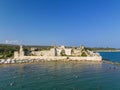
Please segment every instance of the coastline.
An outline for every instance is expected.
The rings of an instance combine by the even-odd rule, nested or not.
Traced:
[[[6,65],[16,65],[29,64],[38,64],[42,62],[87,62],[91,63],[89,62],[97,63],[101,63],[103,61],[101,60],[102,61],[98,61],[94,60],[96,61],[92,60],[82,60],[84,59],[80,60],[76,60],[68,59],[54,60],[46,59],[47,60],[41,59],[35,59],[31,60],[33,59],[23,60],[14,60],[14,63],[11,63],[11,62],[10,59],[8,59],[10,62],[6,63],[0,63],[0,66],[3,65],[1,66]]]
[[[30,56],[32,57],[28,56],[23,56],[25,57],[22,57],[14,59],[8,58],[10,59],[2,59],[0,60],[0,64],[15,64],[19,63],[17,64],[22,63],[31,63],[38,62],[51,61],[83,61],[96,62],[101,62],[102,61],[102,57],[97,57],[99,56],[95,57],[73,57],[63,56],[57,57],[59,56],[55,57],[46,57],[40,56],[42,57]]]
[[[80,60],[82,61],[74,60],[58,60],[60,61],[56,60],[52,61],[44,60],[42,60],[38,62],[34,61],[35,62],[26,62],[22,63],[24,62],[20,63],[10,63],[4,64],[0,64],[0,67],[15,66],[27,65],[31,65],[45,63],[49,62],[52,63],[56,63],[56,62],[60,64],[61,63],[74,63],[72,64],[77,63],[84,63],[88,64],[86,63],[91,64],[92,63],[96,64],[100,64],[105,63],[103,61],[95,62],[97,61],[92,61]]]
[[[65,59],[61,60],[53,60],[51,61],[47,60],[43,60],[35,61],[35,60],[32,62],[24,62],[10,63],[0,63],[0,66],[11,66],[12,64],[12,66],[16,65],[14,66],[19,65],[25,65],[38,64],[45,62],[46,63],[47,62],[51,62],[55,63],[55,62],[59,63],[63,62],[61,63],[65,62],[63,63],[90,63],[88,64],[92,63],[97,64],[102,64],[103,63],[117,66],[120,66],[120,63],[118,62],[114,62],[106,60],[98,61],[94,61],[90,60],[92,61],[84,60],[78,60],[80,61],[76,60],[72,60]]]
[[[120,50],[94,50],[94,52],[120,52]]]

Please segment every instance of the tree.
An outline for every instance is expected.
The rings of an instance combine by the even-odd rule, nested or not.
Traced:
[[[83,57],[87,57],[87,54],[84,52],[82,52],[81,56]]]
[[[65,51],[66,50],[62,49],[60,54],[62,55],[60,56],[66,56]]]

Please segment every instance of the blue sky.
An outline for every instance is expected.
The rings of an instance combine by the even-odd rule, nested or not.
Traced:
[[[120,47],[120,0],[0,0],[0,43],[6,42],[4,41],[7,40],[18,40],[22,42],[23,44],[42,45],[50,45],[54,44],[58,45],[77,46],[81,45],[82,44],[91,47]]]

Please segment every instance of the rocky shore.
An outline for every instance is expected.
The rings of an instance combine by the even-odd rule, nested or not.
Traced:
[[[0,64],[13,64],[26,63],[32,63],[36,62],[37,64],[37,62],[48,61],[87,61],[100,62],[102,61],[102,58],[101,57],[97,58],[99,57],[94,58],[96,57],[48,57],[44,58],[46,57],[42,58],[44,57],[40,57],[38,58],[31,58],[33,59],[29,58],[31,59],[27,58],[23,58],[11,59],[13,58],[5,59],[0,59]]]

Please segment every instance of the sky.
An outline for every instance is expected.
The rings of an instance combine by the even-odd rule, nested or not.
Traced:
[[[84,45],[90,47],[113,47],[120,48],[120,0],[0,0],[0,43],[3,43],[7,40],[15,41],[16,40],[20,41],[22,44],[31,45],[60,45],[73,46],[77,46]]]

